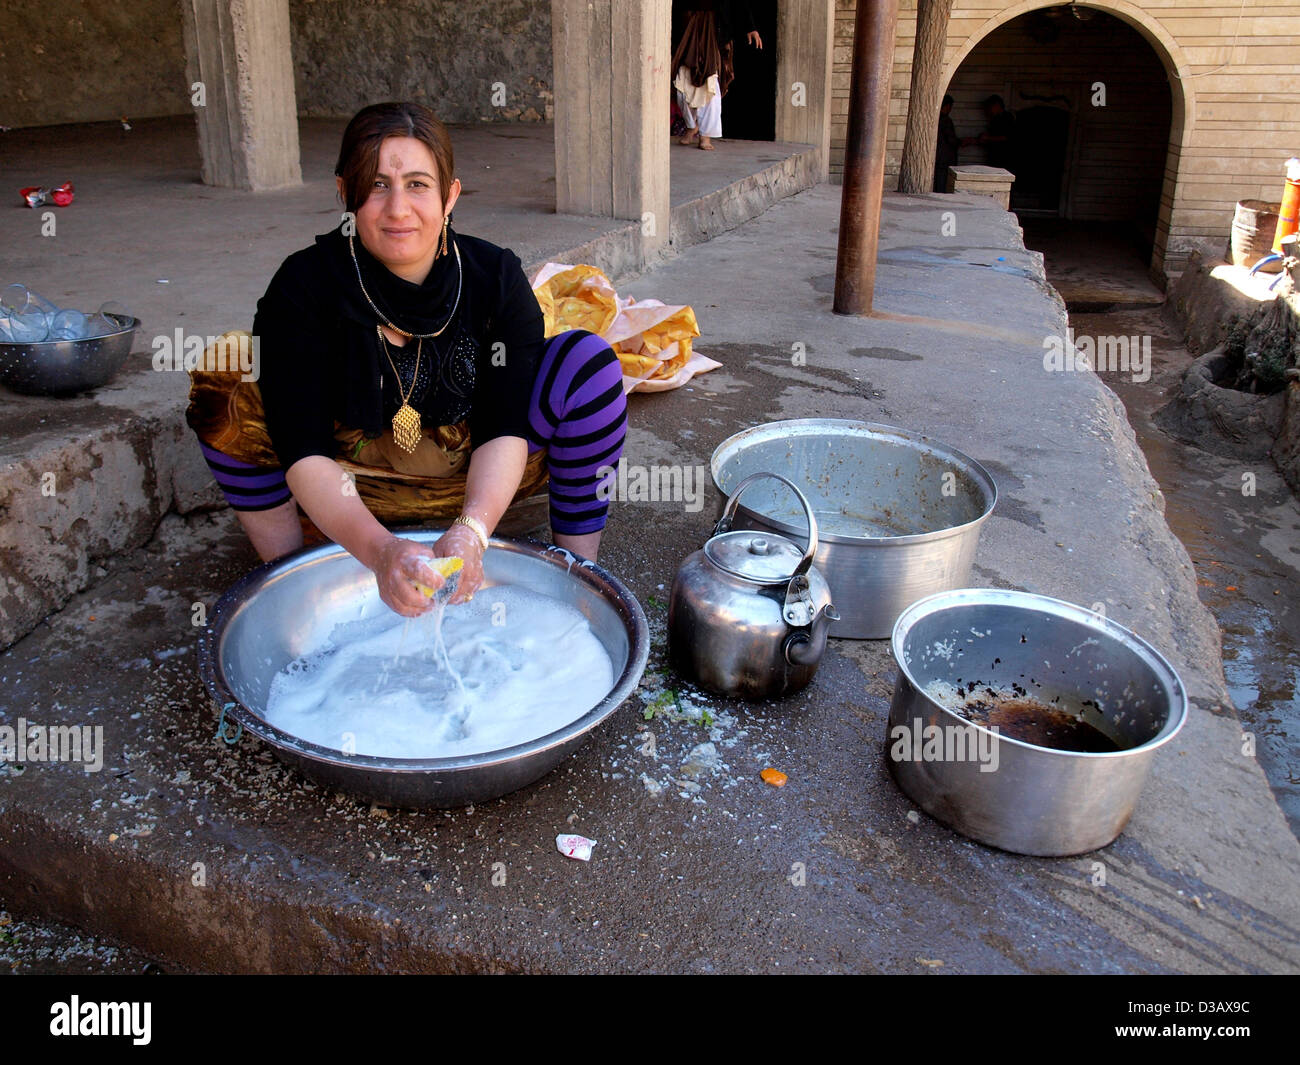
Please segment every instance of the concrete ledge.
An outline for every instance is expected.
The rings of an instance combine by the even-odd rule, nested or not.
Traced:
[[[669,244],[673,252],[701,243],[739,226],[761,214],[779,200],[814,186],[818,181],[818,152],[809,145],[806,150],[790,156],[760,172],[728,185],[712,193],[672,207]]]
[[[12,427],[0,450],[0,571],[5,576],[0,597],[0,648],[7,647],[106,574],[99,562],[147,543],[164,514],[173,509],[185,513],[204,506],[225,505],[180,411],[169,398],[161,403],[145,389],[135,412],[102,404],[93,396],[64,399],[6,396],[0,406]],[[125,374],[145,383],[146,373]]]

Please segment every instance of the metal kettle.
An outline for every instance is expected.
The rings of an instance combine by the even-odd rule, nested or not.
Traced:
[[[668,615],[670,656],[680,675],[712,691],[747,699],[781,698],[801,690],[812,680],[824,651],[829,625],[840,618],[832,605],[829,587],[812,562],[818,547],[818,529],[811,505],[795,485],[781,475],[757,472],[740,482],[730,496],[710,540],[683,561],[673,582]],[[780,534],[731,529],[739,497],[754,481],[767,477],[781,481],[797,496],[807,518],[809,534],[807,550]]]

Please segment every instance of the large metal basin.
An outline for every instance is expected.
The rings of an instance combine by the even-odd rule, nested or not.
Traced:
[[[648,654],[648,632],[644,613],[634,596],[616,577],[591,562],[577,562],[566,551],[539,544],[494,537],[484,560],[485,586],[513,584],[560,599],[580,610],[614,662],[615,685],[601,702],[566,726],[540,738],[494,752],[453,758],[403,759],[344,753],[299,739],[264,721],[263,714],[272,679],[284,666],[315,645],[341,621],[353,621],[389,610],[379,599],[372,574],[336,544],[306,549],[253,571],[222,595],[200,639],[200,669],[209,693],[228,718],[271,746],[279,757],[325,785],[388,805],[411,807],[455,807],[499,797],[537,780],[583,743],[588,733],[613,713],[638,685]],[[401,534],[420,543],[436,541],[442,530],[423,530]]]
[[[120,369],[130,353],[135,332],[141,322],[136,318],[114,314],[109,316],[123,325],[120,331],[88,339],[37,342],[28,344],[0,342],[0,382],[17,392],[34,395],[66,395],[98,388],[112,379]]]
[[[831,637],[887,638],[900,612],[921,597],[968,584],[981,526],[996,504],[997,490],[991,475],[974,459],[922,435],[891,426],[837,419],[805,419],[766,423],[731,436],[714,451],[711,464],[714,483],[725,498],[743,478],[760,471],[786,476],[804,492],[814,509],[821,536],[814,563],[826,578],[841,619],[831,625]],[[806,547],[806,526],[794,496],[774,482],[749,490],[738,509],[734,527],[776,531]]]
[[[1063,856],[1088,852],[1114,841],[1130,818],[1156,750],[1177,735],[1187,716],[1187,698],[1181,681],[1166,659],[1143,639],[1104,616],[1060,600],[1014,591],[970,588],[939,594],[915,603],[900,616],[892,636],[892,649],[899,671],[891,705],[885,755],[896,782],[923,810],[965,835],[1004,850],[1030,855]],[[1041,702],[1085,706],[1082,717],[1120,743],[1122,749],[1100,753],[1082,753],[1041,746],[1008,737],[967,721],[925,693],[935,681],[969,684],[977,680],[996,689],[1018,683]],[[930,757],[914,740],[943,737],[942,758]]]

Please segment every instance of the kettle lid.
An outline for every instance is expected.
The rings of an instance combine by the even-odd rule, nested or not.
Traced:
[[[706,556],[714,565],[728,573],[756,583],[769,584],[784,583],[791,579],[805,554],[804,549],[782,535],[754,530],[736,530],[715,535],[706,542],[703,549]]]

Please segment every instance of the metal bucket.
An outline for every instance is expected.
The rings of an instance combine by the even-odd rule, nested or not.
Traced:
[[[1231,229],[1230,250],[1231,263],[1236,266],[1249,268],[1271,254],[1281,205],[1277,202],[1247,199],[1237,202]],[[1262,266],[1262,272],[1277,273],[1282,269],[1280,262]]]
[[[580,610],[611,657],[616,678],[613,688],[596,706],[551,734],[495,752],[451,758],[405,759],[352,754],[310,743],[269,724],[262,717],[273,677],[340,623],[388,609],[378,598],[373,574],[336,544],[303,550],[253,571],[221,596],[200,639],[200,670],[208,692],[231,720],[271,746],[279,757],[325,785],[387,805],[410,807],[455,807],[499,797],[537,780],[583,743],[588,733],[613,713],[637,686],[647,661],[649,641],[645,616],[635,597],[616,577],[591,562],[578,562],[568,552],[544,545],[494,538],[484,560],[484,588],[510,583],[556,598]],[[401,535],[418,542],[433,542],[441,530],[422,530]]]
[[[968,584],[981,526],[996,504],[997,490],[991,475],[974,459],[914,432],[884,425],[836,419],[803,419],[762,424],[728,438],[712,454],[713,481],[725,498],[743,478],[757,472],[777,473],[793,481],[812,503],[821,534],[815,564],[825,577],[841,619],[830,628],[831,637],[888,638],[900,611],[923,596]],[[738,509],[734,527],[775,531],[806,547],[807,539],[802,516],[795,513],[791,496],[774,486],[752,489]]]
[[[1113,841],[1128,823],[1156,750],[1179,733],[1187,715],[1187,698],[1181,681],[1169,663],[1142,638],[1101,615],[1053,598],[1012,591],[972,588],[934,595],[912,605],[899,617],[890,645],[899,670],[891,705],[885,755],[897,785],[926,812],[970,838],[1014,853],[1062,857],[1092,851]],[[1120,744],[1121,750],[1085,753],[1042,746],[994,733],[947,708],[925,690],[937,682],[962,686],[976,682],[996,688],[1020,685],[1043,703],[1082,707],[1081,718]]]

